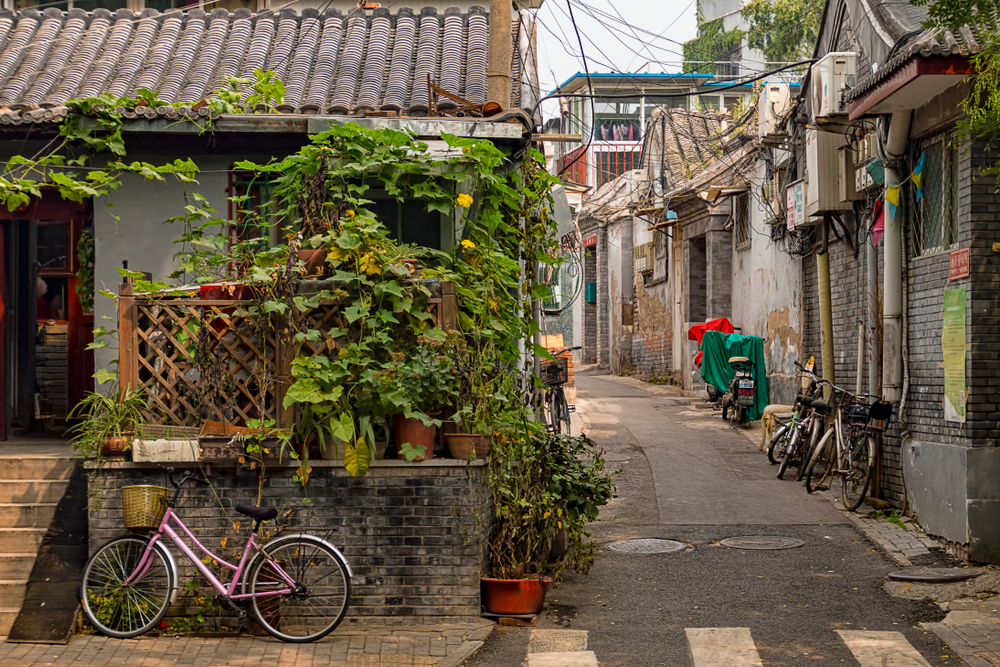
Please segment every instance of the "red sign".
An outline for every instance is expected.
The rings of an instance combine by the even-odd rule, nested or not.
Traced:
[[[969,277],[970,273],[970,248],[963,248],[950,253],[950,263],[949,280],[951,281]]]
[[[583,247],[587,247],[596,245],[598,240],[598,236],[599,235],[595,234],[590,236],[583,239],[582,244]]]

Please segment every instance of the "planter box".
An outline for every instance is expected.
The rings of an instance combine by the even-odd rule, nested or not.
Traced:
[[[166,439],[137,441],[133,444],[132,451],[133,460],[137,462],[194,462],[199,460],[200,451],[198,441],[191,439],[170,440]]]

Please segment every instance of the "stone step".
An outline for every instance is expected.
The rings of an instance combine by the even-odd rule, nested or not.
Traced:
[[[47,528],[5,528],[0,530],[0,553],[19,553],[30,552],[37,553],[43,537],[47,531]]]
[[[9,633],[14,622],[20,610],[19,606],[12,608],[0,608],[0,635],[6,637]]]
[[[22,504],[8,504],[0,503],[0,528],[46,528],[50,525],[58,503]]]
[[[27,583],[27,580],[0,580],[0,608],[10,608],[22,606],[24,600]]]
[[[0,573],[5,577],[11,579],[28,579],[33,568],[36,556],[34,553],[9,553],[7,554],[0,554]]]
[[[79,459],[68,457],[64,458],[40,457],[35,458],[29,457],[23,458],[3,457],[0,461],[0,480],[32,480],[36,479],[59,480],[65,480],[69,478]]]
[[[32,480],[23,480],[5,481],[0,484],[0,503],[5,504],[17,503],[24,504],[47,503],[57,503],[61,500],[69,481],[56,481],[40,479]]]

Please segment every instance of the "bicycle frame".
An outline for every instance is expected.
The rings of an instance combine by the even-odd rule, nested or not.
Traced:
[[[231,600],[241,600],[291,594],[296,588],[296,583],[280,566],[269,558],[257,545],[257,532],[251,532],[238,565],[233,565],[209,551],[174,512],[174,508],[168,506],[157,532],[150,539],[142,558],[134,571],[123,583],[127,586],[139,581],[146,575],[152,564],[155,545],[166,535],[191,562],[220,595]],[[255,547],[267,558],[283,581],[288,584],[288,588],[258,593],[248,593],[236,594],[236,588],[240,583],[251,554]],[[172,520],[200,551],[214,562],[235,572],[228,590],[215,574],[193,551],[170,524]]]

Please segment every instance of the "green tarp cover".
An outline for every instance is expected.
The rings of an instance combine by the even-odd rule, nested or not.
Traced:
[[[755,366],[754,377],[756,383],[754,405],[746,411],[747,418],[752,421],[759,420],[768,404],[768,392],[763,347],[764,338],[738,334],[725,334],[718,331],[706,331],[700,347],[703,353],[701,375],[704,380],[724,393],[728,390],[729,383],[735,376],[735,370],[729,366],[728,361],[731,357],[743,356],[749,358]]]

